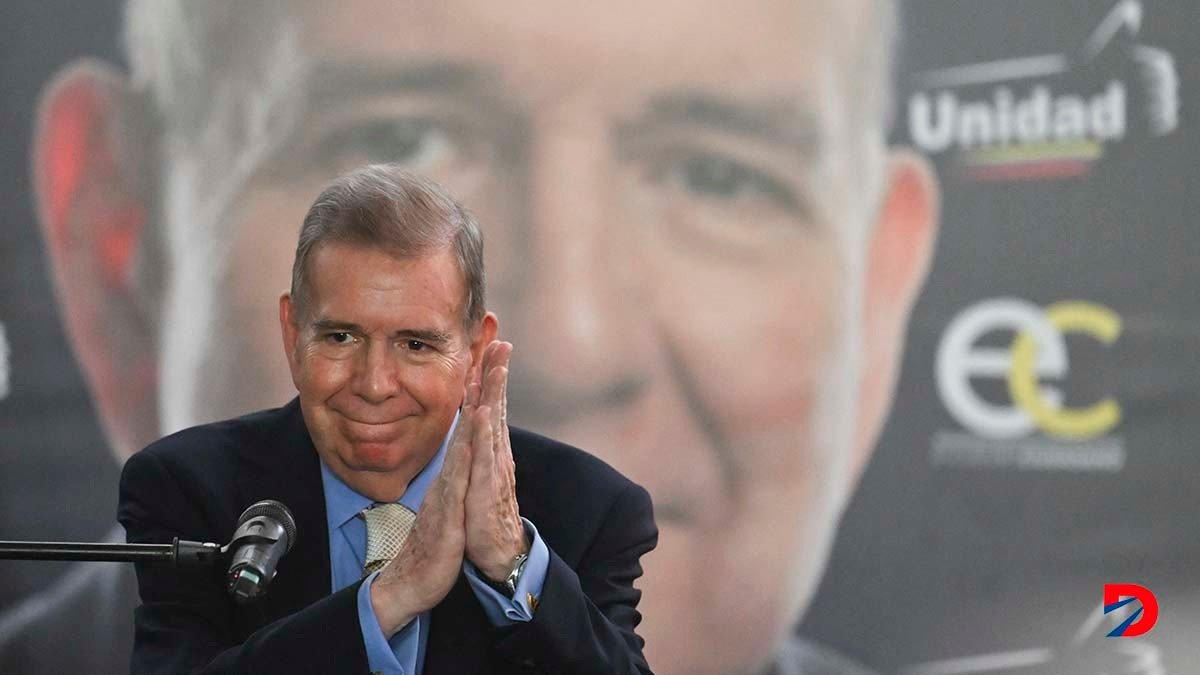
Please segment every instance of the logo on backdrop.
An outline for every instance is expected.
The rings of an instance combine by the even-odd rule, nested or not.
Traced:
[[[1159,607],[1156,597],[1148,588],[1135,584],[1123,583],[1125,584],[1105,584],[1103,588],[1103,614],[1109,614],[1136,601],[1140,603],[1141,607],[1129,614],[1127,618],[1109,633],[1106,637],[1134,637],[1146,634],[1155,626],[1159,615]]]
[[[1041,307],[1018,298],[994,298],[970,306],[952,320],[941,339],[936,358],[936,386],[945,408],[964,430],[942,430],[935,434],[931,459],[937,465],[1003,466],[1031,470],[1118,471],[1124,464],[1125,454],[1122,439],[1112,434],[1121,421],[1120,403],[1108,395],[1089,402],[1067,405],[1065,391],[1044,381],[1063,380],[1069,375],[1070,363],[1066,335],[1076,334],[1094,340],[1107,349],[1117,341],[1122,331],[1121,317],[1105,306],[1085,301],[1064,301]],[[1013,337],[997,347],[985,340],[999,334]]]
[[[1107,145],[1121,141],[1133,133],[1164,137],[1178,128],[1179,78],[1172,55],[1163,49],[1136,42],[1144,15],[1141,0],[1121,0],[1109,11],[1077,52],[1033,55],[988,62],[961,65],[916,73],[913,81],[919,89],[909,97],[907,108],[908,134],[913,145],[930,155],[951,155],[962,175],[974,180],[1022,180],[1068,178],[1084,175],[1104,154]]]

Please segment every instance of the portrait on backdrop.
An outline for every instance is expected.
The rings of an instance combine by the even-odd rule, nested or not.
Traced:
[[[517,346],[505,391],[512,423],[586,450],[649,491],[661,537],[638,584],[646,660],[659,673],[863,672],[851,659],[793,633],[821,578],[840,519],[891,407],[910,312],[926,275],[937,232],[938,190],[932,171],[919,155],[886,146],[896,9],[889,0],[758,2],[747,5],[432,2],[192,3],[132,0],[126,8],[124,36],[129,72],[93,60],[70,65],[46,88],[37,122],[33,164],[40,217],[63,318],[116,458],[121,462],[163,434],[280,405],[297,391],[297,362],[280,354],[276,301],[291,275],[296,231],[313,199],[332,178],[364,163],[390,162],[442,184],[478,216],[486,238],[487,307],[500,317],[502,339]],[[138,601],[129,572],[105,567],[52,590],[0,639],[0,661],[69,666],[39,635],[71,617],[85,663],[123,663],[133,627],[120,625]],[[131,537],[165,536],[170,528],[127,514]],[[148,480],[146,459],[130,465],[126,480]]]

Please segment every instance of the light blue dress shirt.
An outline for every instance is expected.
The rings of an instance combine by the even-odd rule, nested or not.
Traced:
[[[365,562],[366,524],[357,514],[375,502],[356,492],[339,479],[322,461],[321,466],[329,535],[332,590],[336,592],[359,581]],[[370,587],[379,572],[374,572],[360,587],[357,597],[359,619],[371,671],[395,675],[421,675],[431,620],[430,612],[422,613],[389,638],[382,633],[370,599]],[[529,597],[540,597],[549,562],[549,552],[533,524],[523,519],[532,543],[527,561],[513,598],[506,597],[484,582],[480,574],[469,561],[464,560],[463,569],[469,583],[492,624],[500,626],[533,619],[533,611],[528,602]],[[442,468],[449,440],[458,421],[457,417],[435,456],[410,483],[405,493],[397,502],[417,513],[428,489]]]

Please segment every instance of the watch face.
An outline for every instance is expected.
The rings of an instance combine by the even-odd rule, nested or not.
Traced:
[[[524,554],[520,554],[514,560],[514,565],[512,570],[504,582],[505,589],[511,597],[516,594],[516,588],[526,563],[528,559],[528,555]]]

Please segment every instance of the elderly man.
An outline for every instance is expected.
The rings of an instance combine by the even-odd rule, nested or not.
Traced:
[[[39,124],[36,165],[43,222],[68,325],[106,427],[120,458],[163,433],[277,403],[292,389],[286,366],[274,355],[275,327],[262,316],[287,273],[292,254],[280,244],[321,184],[340,171],[371,161],[399,162],[448,186],[488,222],[492,304],[525,356],[508,389],[516,422],[592,451],[651,491],[662,537],[646,564],[643,632],[650,662],[663,673],[746,673],[794,663],[844,666],[790,634],[819,581],[839,519],[889,408],[910,308],[923,281],[935,233],[936,187],[920,158],[884,147],[894,7],[882,0],[727,3],[443,2],[398,4],[355,0],[336,4],[133,2],[126,21],[132,78],[90,63],[65,71],[47,94]]]
[[[433,185],[387,165],[372,165],[342,176],[322,192],[304,220],[295,256],[292,289],[279,300],[279,325],[298,399],[282,408],[189,429],[158,441],[129,460],[122,475],[120,517],[131,541],[212,540],[237,527],[236,514],[263,498],[276,497],[291,506],[300,536],[266,599],[240,605],[225,594],[226,571],[216,568],[191,574],[152,565],[138,565],[140,595],[133,672],[267,672],[517,673],[533,667],[558,672],[610,674],[648,672],[636,634],[639,560],[658,538],[646,492],[582,452],[515,428],[508,432],[505,393],[511,344],[496,341],[498,317],[485,311],[482,238],[472,216]]]

